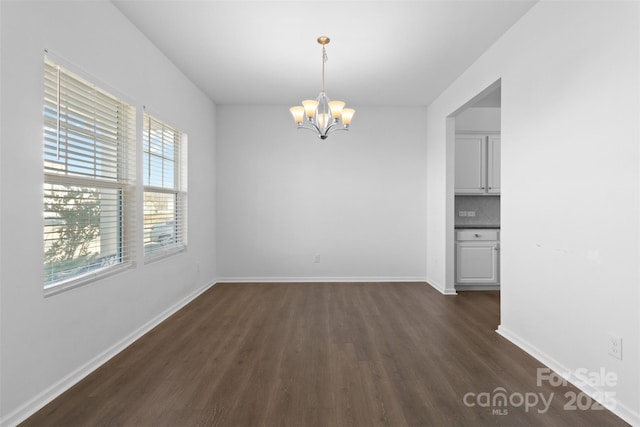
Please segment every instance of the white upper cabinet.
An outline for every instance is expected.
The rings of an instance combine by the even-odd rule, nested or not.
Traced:
[[[480,194],[486,192],[486,161],[481,160],[486,158],[486,147],[485,136],[473,135],[460,135],[456,137],[455,148],[455,183],[456,193],[467,194]]]
[[[500,194],[500,135],[475,134],[457,134],[455,144],[455,194]]]
[[[487,147],[488,145],[487,156],[488,161],[487,168],[487,192],[491,194],[500,194],[501,184],[501,164],[500,160],[501,156],[501,144],[500,135],[491,135],[487,137]]]

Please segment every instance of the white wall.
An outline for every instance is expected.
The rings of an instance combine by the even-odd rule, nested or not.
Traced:
[[[453,181],[451,129],[447,116],[501,77],[502,103],[502,167],[501,264],[502,306],[500,332],[555,369],[572,372],[582,368],[597,373],[601,368],[619,375],[617,386],[601,390],[614,392],[617,403],[616,412],[635,424],[640,424],[640,306],[638,261],[640,229],[639,96],[640,57],[639,8],[638,2],[541,2],[535,6],[428,108],[428,278],[444,292],[453,289],[452,251]],[[607,354],[607,333],[623,336],[623,360],[616,360]]]
[[[426,174],[424,161],[426,150],[425,108],[357,108],[351,132],[333,132],[325,142],[309,131],[296,129],[286,106],[273,107],[218,106],[217,159],[217,250],[220,280],[425,280]],[[320,263],[314,263],[316,253],[320,255]]]
[[[215,106],[190,82],[108,2],[56,2],[1,2],[1,123],[1,253],[0,400],[0,424],[13,424],[64,389],[173,308],[207,286],[215,276]],[[186,253],[146,265],[140,259],[135,268],[89,285],[47,298],[43,296],[42,190],[43,174],[42,146],[43,52],[46,48],[132,99],[140,109],[144,103],[152,114],[187,133],[189,138],[189,247]],[[138,254],[143,250],[139,241]]]
[[[471,131],[474,132],[484,131],[489,132],[500,132],[500,108],[494,107],[469,107],[455,116],[455,128],[457,132]]]

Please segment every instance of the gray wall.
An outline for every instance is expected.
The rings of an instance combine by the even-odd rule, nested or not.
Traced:
[[[215,277],[215,106],[109,2],[4,2],[0,3],[1,19],[1,153],[0,268],[0,424],[13,424],[81,378],[166,315],[205,288]],[[188,135],[189,154],[188,249],[185,253],[148,264],[138,257],[135,267],[124,272],[45,299],[43,292],[43,61],[45,48],[62,58],[96,83],[114,89],[136,105],[140,115],[144,104],[151,114],[177,127]],[[138,197],[138,227],[142,225],[142,197]],[[143,254],[141,232],[136,253]]]
[[[426,252],[426,172],[425,165],[426,145],[425,108],[386,108],[358,107],[350,132],[333,132],[325,142],[309,131],[296,129],[286,106],[266,107],[218,106],[218,144],[216,170],[218,186],[217,223],[217,249],[220,280],[424,280]],[[316,253],[320,255],[320,262],[315,264]],[[384,122],[393,126],[379,126]],[[253,123],[247,125],[248,116]]]
[[[445,292],[454,288],[453,222],[455,205],[453,164],[454,132],[451,115],[494,82],[501,79],[501,323],[498,331],[558,372],[573,373],[581,369],[597,373],[602,369],[617,374],[616,384],[592,388],[589,392],[615,393],[616,412],[640,425],[640,269],[640,221],[639,217],[640,177],[640,103],[640,4],[636,2],[539,2],[429,106],[427,130],[428,212],[427,279]],[[622,361],[607,355],[608,333],[623,337],[624,354]]]

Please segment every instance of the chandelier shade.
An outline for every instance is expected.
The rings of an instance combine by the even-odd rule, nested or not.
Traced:
[[[348,130],[356,110],[348,108],[344,108],[346,103],[342,101],[330,101],[325,92],[324,78],[325,72],[325,63],[327,59],[325,46],[331,41],[327,36],[320,36],[316,41],[322,45],[322,89],[316,100],[303,100],[302,105],[291,107],[290,111],[296,124],[298,129],[305,129],[313,131],[317,133],[320,139],[325,140],[328,136],[328,134],[336,130]]]

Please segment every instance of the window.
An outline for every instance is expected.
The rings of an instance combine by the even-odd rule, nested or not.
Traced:
[[[150,259],[167,255],[184,249],[186,245],[186,203],[187,199],[186,184],[186,137],[180,132],[145,113],[143,118],[144,124],[143,136],[144,190],[144,238],[145,258]]]
[[[132,262],[135,243],[135,108],[45,58],[44,72],[44,290],[55,291],[80,284],[128,265]]]

